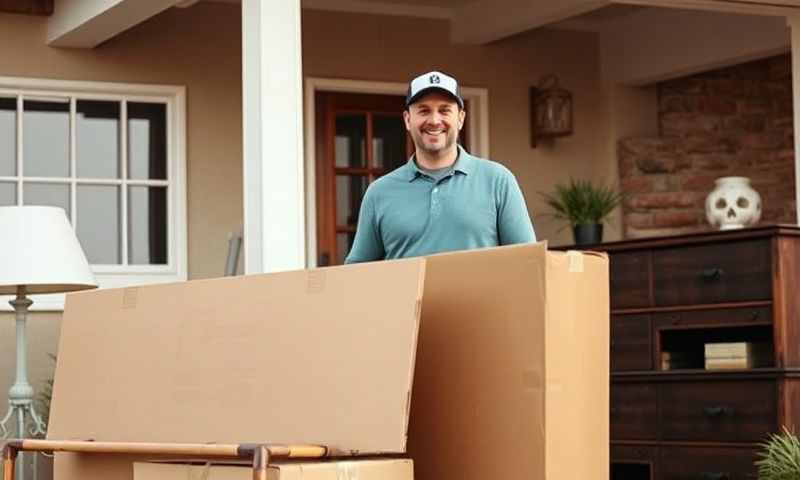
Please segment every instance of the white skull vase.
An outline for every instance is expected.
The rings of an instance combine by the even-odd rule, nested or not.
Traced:
[[[723,230],[741,228],[758,223],[762,213],[761,198],[758,192],[751,187],[749,177],[722,177],[715,181],[716,187],[706,198],[705,208],[708,221],[711,225]]]

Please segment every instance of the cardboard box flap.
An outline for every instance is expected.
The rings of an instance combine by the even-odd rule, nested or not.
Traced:
[[[424,258],[350,266],[81,293],[68,296],[63,319],[48,437],[55,439],[92,439],[105,441],[246,443],[253,442],[324,444],[338,454],[404,452],[425,266]]]
[[[414,458],[417,477],[427,480],[454,478],[539,478],[528,473],[544,467],[544,456],[531,447],[543,441],[544,427],[545,350],[543,344],[546,301],[546,244],[540,243],[428,256],[414,396],[412,402],[409,453]],[[494,445],[502,445],[503,456],[485,454]]]

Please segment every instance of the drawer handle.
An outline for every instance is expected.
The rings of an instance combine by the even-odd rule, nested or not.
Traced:
[[[707,268],[702,271],[702,276],[704,280],[709,281],[716,281],[720,279],[724,273],[724,270],[720,268]]]
[[[703,480],[729,480],[731,476],[727,473],[723,472],[704,472],[699,476]]]
[[[703,408],[705,415],[709,417],[720,417],[724,415],[728,415],[729,416],[733,415],[733,409],[729,407],[723,406],[708,406]]]

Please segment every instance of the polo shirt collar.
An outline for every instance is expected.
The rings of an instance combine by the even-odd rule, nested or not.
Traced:
[[[458,151],[458,155],[454,167],[454,172],[456,172],[468,175],[473,171],[474,165],[474,157],[465,151],[461,145],[457,145]],[[412,154],[406,165],[408,173],[408,181],[410,182],[418,178],[419,176],[426,175],[424,171],[416,164],[415,158],[415,154]]]

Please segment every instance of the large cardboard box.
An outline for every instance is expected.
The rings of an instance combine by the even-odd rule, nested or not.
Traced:
[[[223,442],[320,442],[334,447],[341,454],[406,451],[406,433],[417,480],[505,478],[511,480],[605,480],[609,470],[609,326],[608,259],[602,254],[549,252],[543,243],[437,255],[425,258],[137,289],[76,294],[68,300],[64,320],[50,436],[56,439],[93,438],[97,440]],[[131,458],[97,458],[56,455],[56,480],[131,479]],[[422,304],[418,354],[414,357],[419,299]],[[408,415],[408,396],[414,371],[410,426]],[[376,362],[383,354],[395,359]]]
[[[600,254],[572,252],[547,252],[543,244],[432,256],[427,259],[422,317],[413,393],[409,437],[409,455],[414,459],[416,480],[484,480],[491,478],[510,480],[604,480],[609,477],[609,280],[607,256]]]
[[[413,480],[413,462],[408,459],[377,459],[373,460],[353,460],[314,462],[277,462],[272,464],[268,470],[268,480]],[[134,466],[134,480],[252,480],[252,468],[244,465],[216,464],[199,465],[195,464],[136,462]]]
[[[48,439],[147,442],[323,444],[336,454],[404,452],[425,264],[421,259],[374,264],[198,281],[124,289],[88,292],[67,297],[61,332]],[[132,479],[132,456],[57,454],[53,471],[58,480]]]

